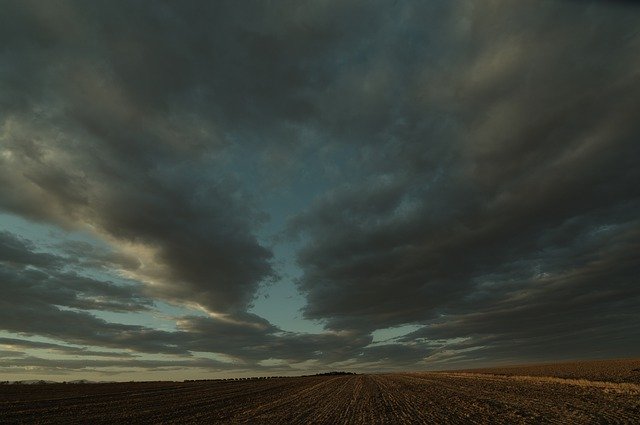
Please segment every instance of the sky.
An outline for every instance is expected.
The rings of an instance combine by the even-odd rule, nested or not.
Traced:
[[[509,0],[134,1],[0,0],[0,380],[158,380],[307,374],[332,370],[363,372],[440,369],[576,359],[640,357],[640,7],[633,1]]]

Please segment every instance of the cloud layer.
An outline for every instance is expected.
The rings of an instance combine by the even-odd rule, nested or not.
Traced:
[[[4,2],[0,27],[0,210],[36,223],[46,223],[63,232],[88,234],[89,242],[68,238],[48,247],[20,236],[16,228],[0,232],[0,328],[7,333],[0,345],[23,349],[15,367],[80,368],[83,361],[33,357],[28,349],[87,356],[85,367],[161,367],[260,370],[346,366],[357,368],[422,368],[440,364],[637,355],[640,349],[638,269],[640,128],[635,111],[640,110],[640,10],[630,2],[512,1],[433,1],[385,2],[193,2]],[[278,243],[297,261],[297,287],[305,300],[304,317],[325,325],[325,333],[294,333],[250,312],[259,287],[286,279]],[[156,314],[164,301],[190,311],[173,317],[174,330],[116,321],[114,314]],[[420,329],[374,344],[373,332],[409,325]],[[88,359],[101,351],[115,354],[109,359]],[[145,356],[176,356],[171,360]]]

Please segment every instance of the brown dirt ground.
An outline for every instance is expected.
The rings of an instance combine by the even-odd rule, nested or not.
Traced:
[[[437,423],[504,424],[527,423],[537,424],[640,423],[640,385],[632,382],[616,382],[612,379],[593,381],[584,379],[585,375],[571,375],[571,379],[542,376],[524,376],[521,370],[511,376],[475,372],[386,374],[284,378],[239,381],[167,382],[82,384],[0,385],[0,423],[193,423],[246,424],[406,424]]]
[[[619,359],[615,360],[598,360],[565,362],[559,363],[538,364],[522,366],[513,366],[463,370],[467,372],[504,375],[515,375],[542,376],[575,379],[585,379],[595,381],[599,381],[614,382],[618,383],[627,382],[640,384],[640,359]]]

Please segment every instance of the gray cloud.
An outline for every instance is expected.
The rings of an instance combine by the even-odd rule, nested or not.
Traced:
[[[138,272],[144,280],[164,280],[155,286],[160,297],[200,303],[207,308],[220,311],[245,308],[261,280],[272,275],[269,251],[258,243],[252,231],[260,217],[230,172],[217,165],[216,156],[223,156],[221,134],[229,130],[216,130],[215,104],[198,105],[197,93],[205,75],[217,84],[226,83],[227,70],[217,78],[206,70],[216,71],[213,54],[220,39],[212,37],[211,53],[200,68],[199,53],[180,50],[196,40],[179,14],[194,14],[188,7],[168,13],[173,6],[151,3],[142,8],[125,3],[116,5],[63,2],[54,10],[36,3],[11,3],[7,14],[20,24],[12,24],[3,37],[10,47],[8,61],[13,63],[2,80],[27,79],[43,89],[29,96],[28,90],[10,90],[4,93],[3,148],[3,171],[0,175],[4,188],[1,198],[2,208],[28,217],[74,227],[88,225],[117,243],[149,246],[152,265]],[[132,9],[124,14],[123,7]]]
[[[638,244],[638,169],[632,163],[639,155],[637,140],[640,129],[631,111],[638,109],[637,56],[637,17],[625,9],[594,4],[590,7],[550,2],[544,4],[496,2],[485,8],[460,2],[445,11],[456,25],[438,29],[438,39],[405,23],[424,44],[431,43],[429,60],[419,67],[416,62],[423,58],[417,46],[413,62],[390,65],[406,72],[391,70],[395,87],[411,87],[410,94],[386,100],[386,111],[400,111],[398,121],[387,121],[360,149],[359,165],[365,175],[333,190],[291,221],[291,231],[304,234],[307,242],[297,257],[305,272],[299,283],[309,302],[304,311],[307,318],[324,319],[330,329],[351,329],[360,332],[412,323],[424,324],[425,328],[400,340],[406,342],[428,339],[435,348],[477,348],[487,358],[517,359],[620,355],[636,351],[637,317],[632,305],[637,302],[637,260],[623,254]],[[471,342],[446,345],[441,340],[472,337]],[[615,335],[616,343],[597,345],[610,335]]]
[[[186,345],[195,351],[222,352],[250,364],[269,359],[278,359],[293,362],[302,362],[308,360],[316,360],[320,365],[348,359],[357,355],[372,341],[371,337],[348,332],[338,333],[307,334],[282,331],[255,315],[245,315],[241,317],[233,317],[222,319],[195,317],[185,317],[179,323],[179,329],[185,333],[184,337],[190,342]]]
[[[0,284],[4,293],[0,320],[5,330],[30,335],[41,335],[76,344],[189,356],[192,351],[223,353],[255,368],[265,359],[328,363],[346,361],[409,367],[427,358],[485,359],[583,356],[590,341],[616,340],[588,355],[615,355],[637,348],[629,337],[637,334],[637,259],[631,255],[638,242],[638,123],[639,16],[629,2],[479,1],[381,2],[195,2],[4,2],[0,24],[0,170],[0,209],[26,218],[87,232],[111,246],[104,249],[80,242],[64,242],[45,251],[7,232],[0,233]],[[316,335],[289,333],[248,312],[260,283],[278,278],[272,250],[260,237],[275,190],[288,191],[302,181],[304,199],[316,198],[304,211],[292,211],[287,234],[303,235],[297,257],[302,273],[298,286],[306,298],[305,317],[325,322],[328,332]],[[85,311],[147,311],[156,299],[202,307],[212,316],[179,318],[176,332],[107,322]],[[418,323],[424,328],[385,345],[371,345],[373,330]],[[125,286],[89,277],[93,271],[115,272],[141,285]]]
[[[153,302],[142,294],[140,286],[133,285],[124,286],[98,280],[63,270],[62,266],[67,258],[51,254],[35,252],[36,248],[32,243],[7,232],[1,232],[0,237],[0,272],[4,296],[1,302],[6,310],[14,308],[24,308],[31,309],[39,307],[48,308],[55,306],[61,306],[79,309],[89,309],[119,311],[138,311],[147,309]],[[21,319],[18,315],[15,320]]]
[[[126,352],[100,351],[90,350],[84,347],[76,347],[64,345],[34,341],[12,338],[4,338],[0,338],[0,345],[9,346],[25,349],[43,349],[53,351],[60,354],[80,356],[100,357],[123,358],[130,358],[134,356]],[[22,356],[22,353],[11,351],[7,351],[7,353],[14,353],[14,355]]]
[[[405,370],[415,368],[416,364],[424,364],[423,360],[434,353],[436,350],[426,344],[419,344],[413,343],[409,344],[393,343],[392,344],[374,345],[363,349],[354,359],[358,368],[362,367],[365,370],[375,371],[386,370]]]
[[[34,252],[34,245],[28,241],[20,238],[11,233],[3,230],[0,234],[0,261],[12,266],[22,266],[31,265],[36,267],[59,268],[62,264],[60,258],[51,254]]]
[[[617,356],[624,357],[638,350],[638,313],[634,307],[640,300],[636,279],[638,266],[634,253],[638,246],[638,222],[596,241],[599,249],[585,249],[581,246],[570,245],[555,255],[565,261],[570,254],[571,264],[555,264],[559,269],[551,273],[544,272],[508,282],[494,282],[495,289],[480,288],[475,293],[476,297],[451,307],[449,314],[434,321],[421,329],[403,337],[402,341],[427,340],[445,340],[453,338],[464,338],[464,342],[456,342],[439,347],[448,350],[475,349],[467,353],[470,361],[496,362],[500,360],[511,360],[526,356],[530,360],[565,358],[588,355],[603,357]],[[594,245],[594,241],[583,240],[575,243],[582,245]]]
[[[32,370],[35,368],[49,372],[62,372],[67,373],[71,371],[84,371],[99,370],[103,368],[120,368],[108,371],[109,374],[123,373],[130,368],[138,368],[146,370],[173,370],[183,368],[202,368],[210,370],[227,370],[234,367],[226,363],[216,361],[211,359],[201,358],[190,360],[180,360],[176,359],[162,360],[154,360],[132,359],[128,360],[78,359],[49,359],[30,356],[14,359],[4,364],[0,361],[0,370],[7,372],[11,372],[16,370],[16,368],[28,368]]]
[[[371,342],[371,338],[350,334],[330,333],[315,335],[284,332],[264,319],[249,313],[237,313],[216,318],[197,316],[177,318],[177,331],[162,331],[143,326],[114,323],[95,317],[89,310],[127,312],[152,311],[152,301],[143,295],[139,284],[116,284],[84,277],[61,269],[67,257],[37,253],[37,245],[4,231],[0,236],[0,278],[4,294],[0,302],[0,330],[30,336],[41,336],[84,346],[95,346],[129,350],[140,353],[180,355],[173,367],[238,368],[261,368],[261,360],[275,359],[301,362],[315,358],[321,365],[351,357]],[[123,367],[152,367],[152,363],[135,360],[123,363],[119,360],[97,361],[85,358],[94,356],[125,358],[132,355],[127,353],[98,351],[80,347],[10,338],[0,338],[0,345],[9,345],[24,349],[48,349],[62,354],[82,356],[89,366],[104,367],[110,362]],[[106,264],[112,264],[110,256],[102,253],[96,257],[96,248],[90,249],[83,244],[62,244],[65,254],[74,253],[71,265],[90,264],[97,258],[106,258]],[[201,363],[192,359],[192,352],[219,353],[234,359],[235,363]],[[63,359],[58,361],[37,360],[39,367],[68,364],[70,369],[79,367],[84,359],[69,361]],[[81,251],[72,248],[83,247],[90,261],[85,261]],[[29,365],[35,359],[27,358],[23,365]],[[160,363],[165,366],[170,365],[171,359]]]
[[[149,310],[154,302],[143,294],[141,286],[133,284],[121,285],[95,279],[64,270],[65,257],[37,252],[37,246],[6,231],[0,235],[0,278],[3,294],[0,304],[0,328],[5,331],[27,335],[38,335],[82,345],[93,345],[117,348],[130,348],[137,351],[148,352],[189,353],[186,349],[177,347],[161,339],[169,333],[138,326],[110,323],[97,317],[84,310],[97,310],[121,312],[137,312]],[[36,347],[33,343],[23,342],[22,347],[47,348],[43,345]],[[64,348],[60,345],[60,350],[69,353],[70,347]]]

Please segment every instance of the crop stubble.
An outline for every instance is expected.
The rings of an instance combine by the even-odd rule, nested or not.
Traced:
[[[606,383],[595,381],[523,376],[468,373],[419,373],[281,378],[259,380],[225,381],[89,384],[0,385],[0,423],[105,423],[124,422],[147,423],[283,423],[290,424],[307,423],[400,424],[435,423],[640,423],[640,385],[633,383]]]

